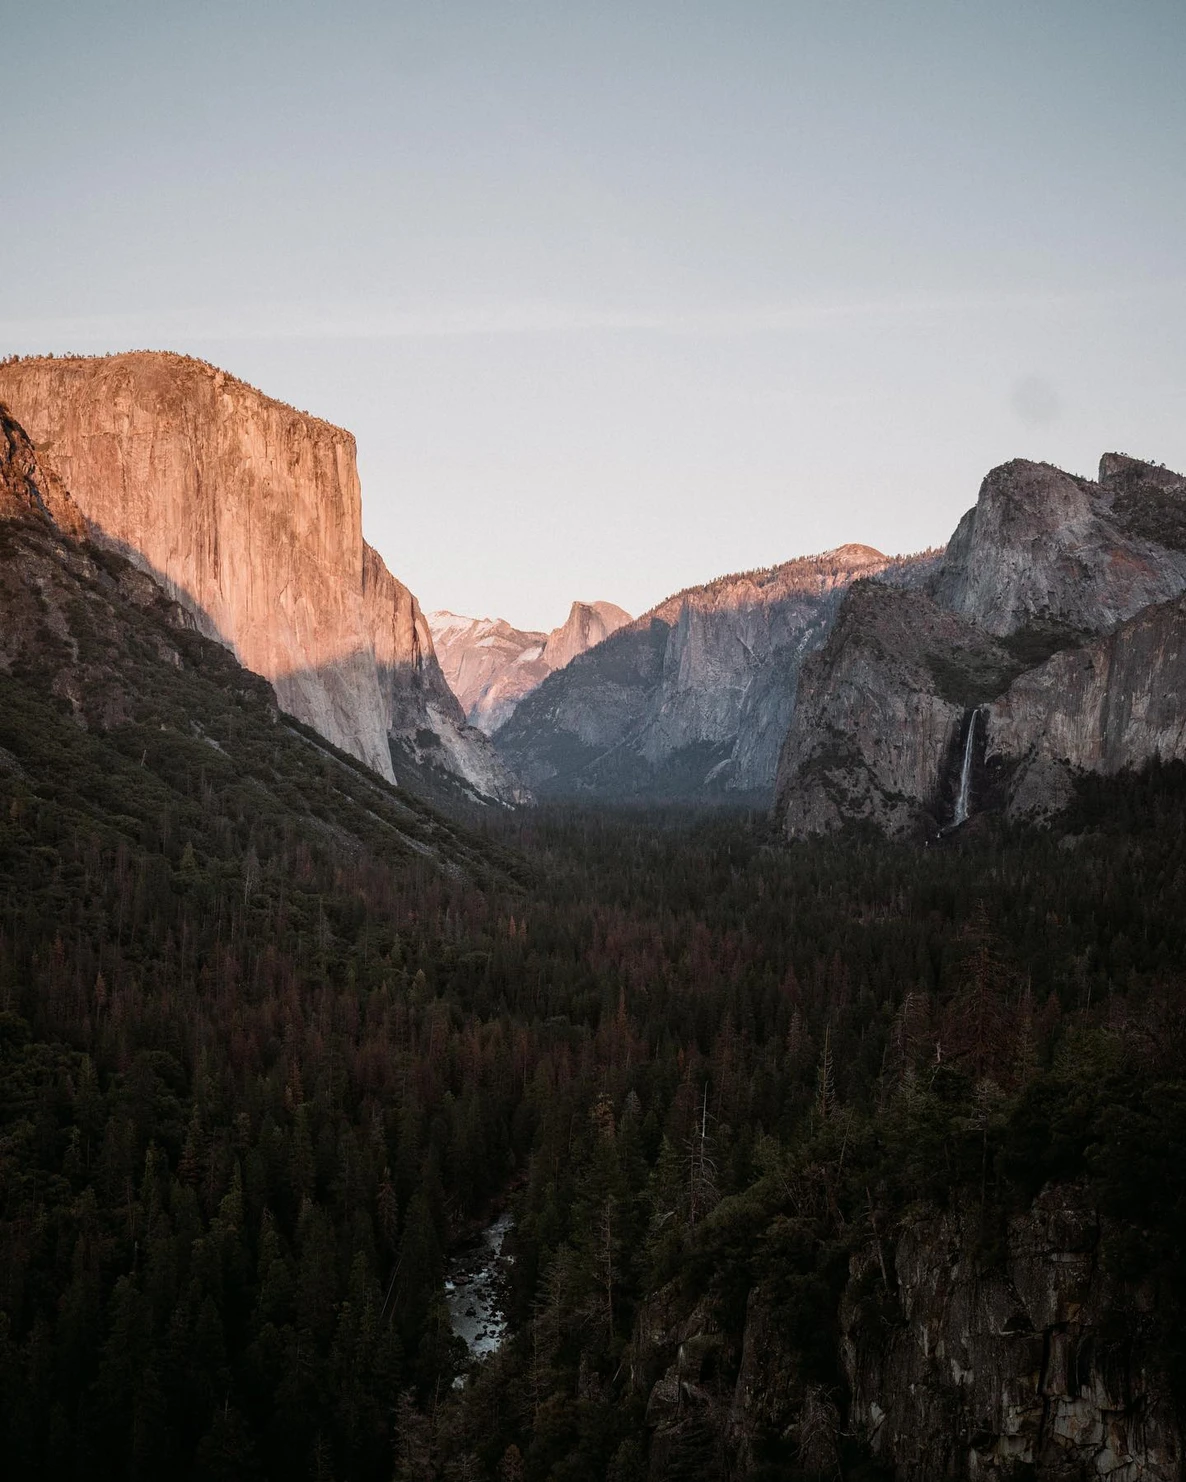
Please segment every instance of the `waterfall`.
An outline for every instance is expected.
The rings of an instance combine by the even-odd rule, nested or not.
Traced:
[[[971,712],[963,754],[960,780],[952,826],[956,828],[966,822],[969,816],[971,775],[974,753],[975,736],[979,710],[977,709]]]

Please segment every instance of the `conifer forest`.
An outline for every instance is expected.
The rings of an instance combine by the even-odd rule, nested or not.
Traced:
[[[855,1382],[843,1351],[857,1321],[890,1333],[905,1322],[897,1249],[921,1216],[957,1218],[985,1271],[1003,1260],[1011,1222],[1050,1186],[1078,1189],[1099,1214],[1098,1262],[1110,1294],[1093,1342],[1165,1376],[1174,1406],[1186,1395],[1186,983],[1186,769],[1180,763],[1082,784],[1072,807],[1049,829],[1013,827],[990,815],[929,848],[860,833],[788,846],[759,812],[551,807],[449,822],[404,796],[397,832],[383,815],[395,793],[331,749],[263,733],[226,678],[198,679],[208,736],[146,720],[101,734],[80,730],[34,682],[14,673],[0,705],[0,1454],[11,1479],[610,1479],[893,1475],[849,1417]],[[478,1363],[453,1332],[444,1291],[449,1254],[499,1212],[508,1214],[504,1343]],[[738,1412],[736,1396],[758,1320],[776,1332],[785,1414]],[[673,1412],[658,1414],[670,1363],[677,1362]]]

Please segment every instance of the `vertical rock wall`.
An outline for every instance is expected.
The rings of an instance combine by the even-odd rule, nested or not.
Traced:
[[[1111,772],[1186,753],[1186,480],[1170,470],[1121,455],[1105,454],[1097,482],[1019,459],[995,469],[983,480],[977,505],[961,521],[926,589],[881,596],[863,584],[851,591],[822,651],[805,666],[779,767],[776,815],[790,837],[829,832],[850,821],[869,820],[888,833],[935,830],[950,823],[951,730],[974,707],[984,714],[983,759],[990,764],[996,797],[1014,816],[1050,814],[1068,803],[1075,771]]]
[[[772,784],[803,658],[822,643],[845,589],[858,577],[885,570],[892,562],[870,547],[852,545],[759,571],[737,574],[674,595],[547,678],[496,733],[496,745],[531,786],[557,795],[589,793],[608,797],[764,790]]]
[[[0,365],[0,395],[83,511],[91,537],[114,547],[155,576],[192,613],[203,631],[227,645],[244,665],[272,682],[281,706],[388,779],[394,778],[387,729],[397,710],[405,727],[413,711],[432,695],[443,718],[458,725],[416,602],[363,542],[354,439],[348,432],[284,405],[202,362],[171,354],[137,352],[113,357],[16,360]],[[475,737],[453,737],[462,754],[482,748]],[[487,756],[486,771],[510,782]]]
[[[721,1331],[718,1305],[709,1295],[690,1305],[675,1281],[654,1294],[639,1310],[628,1355],[632,1387],[646,1405],[652,1482],[674,1475],[671,1458],[692,1451],[700,1460],[693,1477],[874,1476],[909,1482],[1180,1482],[1184,1462],[1181,1399],[1158,1359],[1153,1291],[1143,1284],[1126,1285],[1110,1275],[1100,1252],[1110,1230],[1080,1184],[1051,1185],[1009,1218],[994,1252],[985,1251],[979,1200],[958,1196],[947,1210],[918,1208],[880,1242],[855,1248],[836,1314],[837,1365],[821,1380],[818,1353],[810,1362],[803,1350],[804,1329],[776,1277],[757,1283],[749,1293],[742,1330]]]
[[[842,1306],[843,1356],[852,1394],[848,1423],[892,1469],[897,1482],[937,1482],[941,1479],[1036,1477],[1061,1482],[1107,1477],[1113,1482],[1178,1482],[1184,1460],[1173,1393],[1150,1358],[1150,1292],[1121,1290],[1106,1276],[1098,1255],[1105,1227],[1080,1188],[1064,1186],[1047,1189],[1028,1210],[1009,1221],[1003,1261],[990,1266],[978,1250],[978,1220],[971,1208],[919,1220],[905,1229],[897,1245],[895,1278],[901,1324],[887,1327],[858,1296],[854,1280]],[[1109,1314],[1124,1311],[1122,1343],[1117,1341]]]

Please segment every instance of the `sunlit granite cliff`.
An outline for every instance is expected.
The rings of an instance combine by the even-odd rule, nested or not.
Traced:
[[[354,439],[348,432],[280,403],[208,364],[173,354],[137,352],[103,358],[32,358],[0,363],[0,394],[35,443],[39,459],[71,490],[91,537],[120,551],[151,574],[192,613],[201,631],[225,644],[246,667],[272,681],[282,707],[388,779],[396,777],[391,746],[437,762],[471,792],[509,801],[519,790],[482,735],[468,727],[437,665],[430,634],[414,599],[363,540]]]
[[[0,519],[45,520],[66,535],[76,539],[85,536],[85,523],[77,506],[54,473],[38,455],[25,431],[10,414],[7,407],[0,403]]]
[[[824,648],[806,666],[778,771],[776,814],[792,838],[864,820],[889,833],[939,832],[963,821],[957,800],[962,794],[1018,817],[1047,815],[1070,800],[1074,776],[1186,757],[1186,610],[1186,480],[1168,469],[1108,453],[1094,483],[1045,465],[1014,461],[990,472],[975,507],[962,519],[928,588],[897,594],[862,583],[853,589]]]

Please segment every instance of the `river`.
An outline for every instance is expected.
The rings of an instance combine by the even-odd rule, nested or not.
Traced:
[[[445,1286],[446,1300],[454,1333],[463,1339],[473,1359],[482,1359],[497,1351],[505,1340],[507,1324],[504,1308],[503,1283],[512,1257],[503,1253],[505,1238],[512,1225],[511,1213],[504,1212],[481,1232],[477,1240],[454,1253],[447,1263]]]

